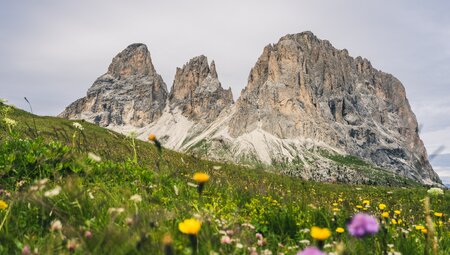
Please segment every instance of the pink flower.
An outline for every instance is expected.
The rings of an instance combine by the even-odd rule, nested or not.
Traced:
[[[22,253],[20,254],[25,255],[29,255],[31,254],[30,247],[27,245],[25,245],[22,250]]]
[[[348,232],[349,230],[350,235],[360,238],[368,235],[372,235],[376,234],[379,230],[379,226],[378,222],[376,218],[368,214],[363,213],[359,213],[355,215],[354,215],[350,222],[347,226]]]
[[[297,253],[297,255],[327,255],[321,251],[321,250],[316,247],[312,246],[305,248],[304,250]]]
[[[88,232],[87,230],[84,234],[85,238],[90,239],[92,238],[92,232],[88,230]]]
[[[232,241],[230,237],[226,235],[225,235],[221,237],[221,244],[231,244]]]
[[[263,235],[260,233],[256,233],[256,235],[255,235],[257,239],[263,239]]]

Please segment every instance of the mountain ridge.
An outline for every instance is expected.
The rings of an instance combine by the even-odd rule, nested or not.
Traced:
[[[333,161],[322,155],[322,149],[334,154],[356,156],[395,173],[426,184],[441,183],[428,161],[425,148],[417,132],[417,120],[409,105],[403,85],[394,76],[375,69],[367,59],[350,57],[347,50],[336,50],[329,41],[318,39],[311,31],[283,36],[276,44],[267,45],[249,75],[248,83],[235,103],[230,90],[224,90],[218,78],[215,62],[208,63],[206,56],[201,55],[190,60],[181,68],[177,68],[171,91],[160,89],[159,94],[150,94],[159,100],[155,111],[144,112],[137,118],[126,118],[121,122],[98,122],[96,110],[86,108],[87,104],[82,101],[68,107],[60,116],[68,118],[81,118],[121,132],[136,131],[142,140],[151,132],[158,134],[164,145],[175,150],[207,154],[208,158],[238,162],[258,162],[268,165],[278,162],[299,162],[283,169],[286,173],[308,179],[323,181],[333,181],[340,176],[330,177],[330,171],[345,176],[355,176],[354,172],[348,169],[343,172]],[[120,73],[127,77],[134,77],[133,82],[138,83],[135,78],[146,71],[152,77],[160,77],[147,61],[149,53],[123,58],[133,60],[122,65],[116,62]],[[106,108],[123,116],[127,116],[136,110],[132,107]],[[120,60],[131,50],[127,48],[113,59]],[[140,62],[134,70],[128,63]],[[130,98],[125,98],[123,104],[129,105]],[[137,98],[147,97],[138,92]],[[152,86],[158,82],[146,84]]]

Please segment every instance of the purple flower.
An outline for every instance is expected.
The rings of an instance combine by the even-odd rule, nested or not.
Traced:
[[[378,222],[376,218],[368,214],[363,213],[359,213],[355,215],[354,215],[350,222],[347,226],[348,232],[353,236],[360,238],[365,236],[370,235],[376,234],[379,230],[379,226]]]
[[[321,251],[321,250],[316,247],[312,246],[305,248],[304,250],[297,253],[297,255],[327,255]]]

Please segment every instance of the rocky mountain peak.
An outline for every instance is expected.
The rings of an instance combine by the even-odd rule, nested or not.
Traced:
[[[233,103],[233,99],[231,89],[225,90],[222,87],[217,75],[215,62],[212,60],[210,67],[206,56],[202,55],[193,58],[181,68],[177,68],[173,85],[169,98],[171,106],[181,108],[183,115],[190,119],[203,120],[208,122],[217,117],[221,110]]]
[[[99,77],[88,90],[86,97],[77,100],[67,107],[59,116],[74,119],[83,119],[104,126],[113,128],[117,126],[127,126],[140,127],[157,119],[162,114],[166,101],[168,92],[165,84],[161,77],[156,71],[151,60],[150,53],[145,44],[132,44],[114,57],[108,69],[107,73]]]
[[[150,53],[145,44],[140,43],[136,43],[130,45],[125,49],[114,57],[108,69],[108,73],[118,79],[125,78],[131,76],[143,76],[154,75],[156,72],[151,59]]]

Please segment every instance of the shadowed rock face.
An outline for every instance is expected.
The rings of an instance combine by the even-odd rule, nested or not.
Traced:
[[[147,48],[144,44],[132,44],[115,57],[109,67],[107,73],[99,77],[89,89],[86,96],[69,105],[59,116],[74,119],[85,119],[91,122],[97,123],[102,126],[111,126],[128,125],[139,127],[152,122],[160,117],[165,106],[168,92],[165,84],[160,75],[156,72],[152,63],[150,54]]]
[[[211,66],[208,66],[208,62],[206,57],[202,55],[192,59],[181,68],[177,68],[174,81],[170,95],[169,100],[171,107],[179,107],[183,115],[189,119],[208,123],[214,120],[225,107],[233,104],[233,99],[231,89],[224,90],[219,82],[214,61],[211,62]]]
[[[347,50],[336,50],[327,40],[320,40],[310,32],[283,36],[276,45],[267,45],[250,74],[247,86],[236,103],[236,112],[229,123],[229,134],[235,138],[259,128],[281,139],[309,138],[326,144],[350,154],[367,159],[379,166],[392,169],[398,173],[417,180],[426,179],[439,182],[439,178],[428,162],[425,148],[418,134],[418,124],[407,100],[403,85],[393,76],[374,69],[368,60],[359,57],[355,59],[349,56]]]

